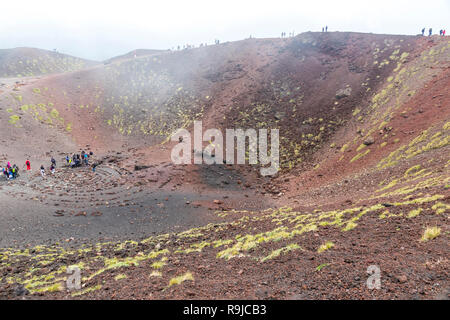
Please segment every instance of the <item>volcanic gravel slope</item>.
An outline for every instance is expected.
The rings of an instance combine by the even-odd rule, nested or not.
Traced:
[[[5,139],[0,148],[4,160],[28,155],[38,162],[55,153],[60,157],[76,148],[95,151],[93,160],[101,163],[96,174],[85,167],[74,170],[59,165],[56,175],[42,179],[36,174],[23,174],[18,181],[0,183],[0,200],[2,212],[0,263],[0,297],[10,299],[252,299],[448,299],[450,184],[450,41],[441,37],[415,37],[344,33],[306,33],[290,39],[255,39],[175,52],[154,53],[38,80],[30,80],[15,91],[8,84],[0,95],[1,137],[27,139],[27,132],[42,133],[46,147],[28,141],[22,146]],[[282,168],[274,178],[260,177],[256,166],[175,166],[170,161],[171,142],[164,141],[175,127],[191,129],[193,120],[203,120],[204,128],[279,128]],[[75,264],[81,269],[83,289],[72,291],[66,290],[66,268]],[[369,289],[366,282],[370,265],[380,269],[381,289]],[[22,206],[10,206],[5,198]]]
[[[76,71],[97,64],[97,62],[79,58],[53,51],[41,50],[43,49],[30,48],[20,47],[22,48],[6,49],[0,49],[0,77],[4,78],[9,77],[17,78],[37,76],[65,72]]]

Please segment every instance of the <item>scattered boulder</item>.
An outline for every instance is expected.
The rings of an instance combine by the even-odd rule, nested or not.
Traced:
[[[285,118],[285,112],[276,112],[274,116],[275,119],[277,120],[281,120]]]
[[[23,285],[19,284],[14,288],[14,292],[16,296],[21,296],[28,295],[29,293],[29,292]]]
[[[340,99],[350,96],[352,91],[351,87],[346,87],[348,88],[338,90],[336,93],[336,98],[339,99]]]
[[[143,170],[150,168],[150,166],[144,165],[135,165],[134,167],[134,171],[138,171]]]
[[[374,138],[371,136],[370,136],[366,138],[363,142],[364,145],[368,146],[374,144],[375,142]]]
[[[407,282],[407,277],[404,275],[399,275],[395,276],[396,281],[400,283],[404,283]]]

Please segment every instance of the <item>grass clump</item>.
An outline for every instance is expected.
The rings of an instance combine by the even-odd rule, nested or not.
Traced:
[[[315,270],[319,272],[320,271],[327,266],[329,266],[329,264],[327,263],[323,263],[325,264],[322,264],[318,266],[317,266]]]
[[[86,294],[90,292],[96,291],[100,289],[101,289],[102,286],[101,285],[97,285],[97,286],[87,288],[77,292],[74,293],[70,296],[74,297]]]
[[[62,291],[63,287],[62,286],[59,282],[52,285],[45,287],[34,290],[34,292],[55,292]]]
[[[120,274],[116,276],[115,275],[115,279],[116,281],[120,280],[128,278],[126,277],[128,276],[124,274]]]
[[[418,208],[413,210],[412,210],[408,213],[407,217],[410,218],[412,218],[418,216],[423,210],[422,208]]]
[[[12,115],[11,117],[10,115],[10,118],[8,122],[11,124],[15,124],[20,120],[20,116],[16,115]]]
[[[348,147],[348,144],[346,144],[343,146],[342,147],[340,150],[340,152],[343,152],[341,153],[345,152]]]
[[[162,277],[162,273],[159,271],[155,271],[157,270],[153,271],[150,275],[150,277]]]
[[[416,172],[420,170],[421,169],[421,165],[417,165],[415,166],[414,166],[406,170],[404,174],[404,177],[408,177],[412,172]]]
[[[264,261],[270,260],[279,256],[283,253],[287,253],[287,252],[300,249],[300,245],[299,247],[298,245],[294,243],[279,249],[274,250],[267,256],[261,259],[261,262],[266,262]]]
[[[319,247],[317,251],[319,252],[317,253],[321,253],[334,247],[335,246],[333,242],[329,241],[327,241],[327,242],[323,244]]]
[[[366,150],[365,152],[357,154],[355,157],[350,160],[350,163],[352,163],[367,155],[369,152],[370,154],[370,149]]]
[[[58,119],[59,115],[59,112],[55,109],[53,108],[50,113],[50,116],[55,119]]]
[[[160,260],[162,261],[157,261],[153,263],[152,263],[151,267],[155,269],[160,269],[166,265],[166,262],[164,262],[168,259],[167,258]]]
[[[432,209],[436,211],[434,212],[438,215],[444,213],[448,210],[450,210],[450,205],[448,205],[442,202],[437,202],[436,204],[432,206]]]
[[[441,231],[442,230],[438,227],[427,227],[422,236],[421,241],[422,242],[426,242],[430,240],[432,240],[436,238],[440,235]]]
[[[341,230],[343,231],[349,231],[355,228],[356,228],[357,224],[352,221],[348,222],[346,226]]]
[[[189,272],[188,272],[183,275],[170,279],[169,283],[169,287],[173,285],[178,285],[185,281],[191,280],[189,281],[194,281],[194,279],[191,273]]]

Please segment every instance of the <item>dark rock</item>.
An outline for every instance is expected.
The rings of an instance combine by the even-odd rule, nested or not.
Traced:
[[[150,168],[150,166],[144,165],[135,165],[134,167],[134,171],[138,171],[143,170]]]
[[[352,260],[348,258],[344,259],[344,262],[347,263],[353,263],[353,260]]]
[[[29,293],[29,292],[23,285],[19,284],[14,288],[14,294],[17,296],[21,296],[28,295]]]

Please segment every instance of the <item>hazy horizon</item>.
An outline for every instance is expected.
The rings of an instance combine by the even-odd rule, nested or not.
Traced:
[[[131,0],[124,3],[111,3],[107,1],[92,1],[80,0],[73,5],[51,0],[43,0],[38,3],[32,1],[10,2],[2,4],[0,15],[0,29],[4,31],[0,33],[0,49],[20,47],[33,47],[50,50],[56,49],[60,52],[83,58],[100,61],[138,49],[155,49],[166,50],[189,44],[197,46],[201,43],[213,44],[216,38],[222,42],[241,40],[251,36],[256,38],[279,37],[282,32],[297,34],[310,31],[321,31],[323,26],[328,25],[330,31],[415,35],[423,28],[432,28],[435,35],[450,19],[450,2],[445,0],[427,1],[394,1],[381,0],[374,4],[368,1],[345,0],[340,2],[324,0],[311,3],[307,1],[243,1],[231,0],[221,4],[202,0],[189,2],[172,0],[161,3],[156,3]]]

